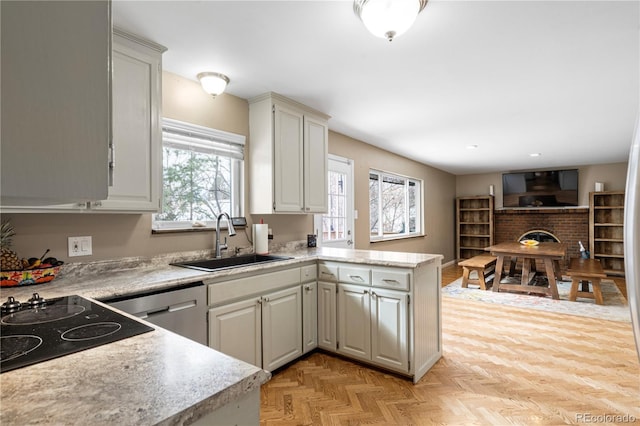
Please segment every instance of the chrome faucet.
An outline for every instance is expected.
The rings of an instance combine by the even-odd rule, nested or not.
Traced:
[[[221,251],[227,249],[227,239],[225,236],[224,244],[220,244],[220,222],[223,217],[226,217],[228,225],[228,233],[230,237],[236,235],[236,233],[231,220],[228,214],[223,212],[217,216],[216,228],[215,251],[215,258],[221,258]]]

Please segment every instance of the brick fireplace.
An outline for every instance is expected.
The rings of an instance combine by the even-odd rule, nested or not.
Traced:
[[[552,233],[562,242],[567,244],[567,258],[580,257],[579,245],[578,241],[582,241],[583,245],[588,249],[589,233],[589,208],[563,208],[561,209],[513,209],[495,210],[494,237],[496,243],[515,241],[524,233],[531,230],[542,230]]]

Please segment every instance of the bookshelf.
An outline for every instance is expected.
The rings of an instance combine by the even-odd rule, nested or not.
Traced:
[[[494,237],[494,196],[474,196],[472,197],[458,197],[456,200],[456,225],[457,259],[460,261],[482,254],[488,254],[483,248],[493,245]]]
[[[591,258],[599,259],[606,275],[625,276],[624,261],[623,227],[624,223],[624,201],[625,195],[624,191],[609,191],[605,192],[590,192],[589,227],[589,249],[591,253]]]

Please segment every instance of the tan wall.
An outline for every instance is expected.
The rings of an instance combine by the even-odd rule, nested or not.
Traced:
[[[627,162],[623,163],[618,163],[598,165],[557,167],[557,169],[570,168],[578,168],[579,172],[579,206],[588,206],[589,202],[589,192],[594,191],[596,181],[604,183],[605,190],[624,190],[626,184]],[[502,172],[498,173],[492,173],[468,175],[461,175],[456,177],[456,196],[464,196],[485,195],[489,194],[489,185],[493,184],[495,188],[495,206],[499,209],[503,208],[502,197]]]
[[[454,220],[455,176],[364,143],[335,132],[329,132],[329,153],[354,160],[355,208],[358,212],[358,218],[355,222],[356,248],[363,249],[431,253],[444,254],[445,262],[454,259]],[[371,168],[395,173],[424,180],[424,217],[426,237],[421,237],[374,243],[369,243],[369,172]]]

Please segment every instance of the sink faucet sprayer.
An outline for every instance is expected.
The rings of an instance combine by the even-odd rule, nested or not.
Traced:
[[[221,251],[227,249],[227,239],[225,236],[224,244],[220,244],[220,222],[223,217],[226,217],[228,225],[228,234],[230,237],[236,235],[236,233],[231,220],[228,214],[223,212],[224,213],[219,214],[217,218],[216,227],[215,250],[215,258],[221,258]]]

